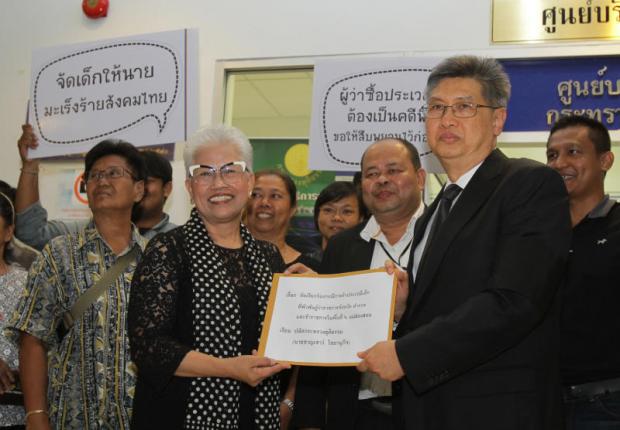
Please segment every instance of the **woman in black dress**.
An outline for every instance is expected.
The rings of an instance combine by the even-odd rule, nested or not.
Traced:
[[[273,273],[284,271],[284,262],[276,247],[269,243],[255,240],[240,221],[253,186],[252,149],[246,137],[236,128],[220,126],[201,130],[188,141],[184,155],[187,176],[186,186],[195,205],[186,224],[151,240],[133,278],[128,322],[132,357],[139,368],[132,423],[133,429],[278,429],[280,397],[277,373],[290,366],[251,354],[257,347]]]

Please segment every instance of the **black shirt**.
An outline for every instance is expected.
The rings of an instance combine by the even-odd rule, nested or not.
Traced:
[[[564,385],[573,385],[620,377],[620,204],[606,198],[590,214],[574,227],[565,288],[563,292],[563,307],[561,323],[561,368]]]

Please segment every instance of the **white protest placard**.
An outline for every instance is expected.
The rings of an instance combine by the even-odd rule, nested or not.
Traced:
[[[440,60],[436,58],[401,57],[397,58],[381,58],[338,60],[318,60],[315,65],[314,74],[309,166],[312,170],[353,171],[359,169],[361,156],[367,147],[375,141],[387,137],[401,137],[414,144],[420,153],[422,165],[429,172],[444,172],[440,165],[428,148],[424,126],[425,88],[427,78],[432,68]]]
[[[45,48],[33,51],[29,119],[39,139],[39,148],[29,154],[33,158],[73,154],[85,152],[101,140],[112,138],[125,139],[138,147],[182,141],[197,128],[198,109],[197,94],[197,32],[193,30],[178,30],[72,45]]]
[[[279,361],[302,365],[333,366],[353,366],[360,362],[357,353],[368,349],[377,342],[391,339],[396,288],[396,278],[382,269],[377,269],[333,275],[275,275],[271,291],[259,347],[259,354]]]

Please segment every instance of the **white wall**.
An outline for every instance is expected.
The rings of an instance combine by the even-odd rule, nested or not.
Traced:
[[[103,39],[128,35],[184,28],[199,28],[200,52],[200,123],[208,122],[214,109],[213,98],[216,79],[215,60],[230,59],[312,56],[363,53],[400,52],[443,55],[459,52],[483,53],[500,57],[615,54],[620,51],[620,42],[604,42],[573,44],[562,43],[549,45],[490,45],[491,1],[424,0],[387,0],[380,2],[369,0],[176,0],[112,0],[108,17],[91,21],[82,14],[80,1],[4,0],[0,17],[0,142],[4,153],[0,160],[0,178],[16,185],[19,166],[16,143],[25,114],[29,88],[31,51],[35,48]]]

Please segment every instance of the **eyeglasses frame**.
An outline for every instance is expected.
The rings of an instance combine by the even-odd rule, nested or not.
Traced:
[[[471,118],[476,116],[479,108],[487,108],[495,110],[498,109],[503,108],[503,106],[497,106],[487,105],[475,103],[465,102],[461,102],[460,105],[466,104],[471,105],[475,108],[473,115],[469,116],[461,116],[455,111],[454,106],[456,105],[444,105],[438,102],[437,105],[441,105],[443,108],[441,115],[437,116],[429,116],[429,112],[428,105],[425,106],[425,113],[427,118],[434,119],[439,119],[444,117],[446,113],[448,108],[450,108],[454,117],[459,118]]]
[[[246,162],[240,160],[238,161],[234,161],[226,163],[218,167],[210,166],[211,165],[195,164],[188,166],[188,172],[192,180],[197,181],[194,175],[195,170],[199,168],[203,168],[210,169],[214,174],[213,179],[214,181],[218,174],[219,174],[223,182],[226,182],[223,177],[221,173],[222,169],[228,166],[235,165],[242,166],[242,173],[245,173],[249,171],[248,167]]]
[[[127,173],[133,181],[138,181],[138,179],[132,171],[122,166],[113,165],[106,168],[102,170],[89,171],[87,177],[86,172],[83,176],[83,180],[85,184],[87,184],[92,181],[97,182],[104,178],[107,180],[115,180],[124,177]],[[116,178],[112,178],[108,173],[103,173],[113,168],[119,168],[123,173],[122,175]],[[96,172],[96,177],[90,178],[93,172]]]

